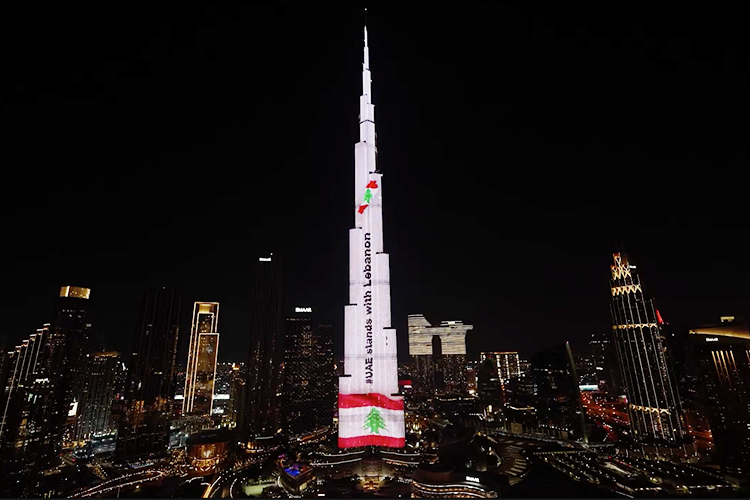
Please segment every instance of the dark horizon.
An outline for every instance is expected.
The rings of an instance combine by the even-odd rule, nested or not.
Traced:
[[[610,329],[609,264],[621,244],[666,322],[687,326],[717,322],[721,315],[747,316],[749,278],[741,238],[748,230],[741,171],[747,164],[747,35],[733,12],[650,8],[647,13],[604,7],[473,5],[461,10],[369,7],[368,26],[380,165],[383,176],[385,251],[390,254],[393,313],[401,360],[407,360],[406,315],[422,312],[430,322],[459,319],[475,327],[467,336],[469,351],[518,350],[524,356],[568,339],[580,353],[592,333]],[[183,362],[193,300],[221,302],[219,360],[245,361],[249,347],[250,263],[270,251],[284,255],[286,306],[309,305],[334,326],[336,356],[342,352],[343,307],[347,302],[348,230],[352,225],[351,194],[358,97],[361,91],[362,4],[330,9],[274,4],[244,6],[211,5],[137,8],[52,6],[42,14],[20,4],[9,8],[6,45],[16,47],[7,60],[8,78],[1,95],[10,132],[6,137],[9,194],[3,198],[10,269],[2,269],[3,336],[16,343],[49,320],[60,285],[90,286],[95,329],[103,333],[109,348],[129,354],[137,320],[139,295],[147,285],[173,286],[184,294],[178,362]]]

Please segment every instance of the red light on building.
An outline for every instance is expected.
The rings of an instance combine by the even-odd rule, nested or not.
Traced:
[[[658,323],[660,324],[664,324],[664,322],[657,308],[656,310],[656,314]]]

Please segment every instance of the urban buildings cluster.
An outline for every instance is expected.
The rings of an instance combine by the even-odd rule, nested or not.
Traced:
[[[221,453],[197,453],[200,443],[227,436],[215,430],[233,430],[232,441],[244,441],[249,449],[264,439],[276,441],[279,434],[294,439],[331,429],[335,408],[333,337],[331,323],[317,323],[312,307],[294,307],[284,314],[279,261],[273,256],[258,259],[251,352],[240,363],[219,363],[219,302],[194,302],[187,359],[177,360],[182,302],[180,292],[162,287],[150,287],[143,294],[137,330],[129,358],[117,352],[97,350],[91,336],[96,326],[89,321],[96,290],[72,286],[62,286],[52,320],[13,348],[3,347],[0,370],[3,393],[0,426],[3,490],[10,496],[36,496],[47,492],[47,482],[35,483],[37,473],[56,469],[62,458],[85,459],[110,453],[115,457],[130,460],[165,457],[170,449],[184,447],[197,469],[214,469]]]
[[[344,309],[344,360],[335,362],[332,322],[316,316],[315,304],[285,304],[281,257],[271,254],[254,260],[252,298],[248,308],[250,350],[232,363],[219,363],[221,331],[219,302],[193,302],[186,359],[177,359],[184,299],[176,289],[152,286],[143,293],[132,350],[128,355],[100,349],[91,338],[97,326],[90,321],[97,290],[63,285],[47,324],[2,350],[0,361],[0,466],[0,485],[3,496],[72,497],[120,496],[151,484],[153,496],[220,498],[243,496],[337,496],[356,491],[394,496],[484,498],[522,495],[537,470],[558,471],[559,492],[577,482],[627,495],[735,493],[746,487],[750,468],[750,335],[747,324],[730,315],[716,323],[681,331],[666,324],[626,256],[616,252],[610,272],[612,330],[593,334],[586,353],[574,353],[570,342],[541,347],[523,358],[516,351],[488,351],[471,360],[465,344],[475,327],[457,320],[432,323],[421,313],[406,317],[409,361],[398,365],[396,332],[391,317],[389,256],[383,248],[382,173],[377,169],[374,121],[366,30],[362,96],[360,100],[360,141],[355,148],[355,227],[350,230],[349,302]],[[495,349],[504,348],[500,334]]]

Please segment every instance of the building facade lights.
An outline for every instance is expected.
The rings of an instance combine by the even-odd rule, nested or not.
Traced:
[[[343,448],[371,445],[403,448],[405,444],[404,399],[399,392],[396,331],[391,326],[390,279],[389,258],[383,247],[382,178],[376,164],[376,143],[366,27],[364,35],[363,93],[360,99],[360,115],[359,119],[360,141],[355,145],[354,205],[355,227],[349,231],[350,252],[349,303],[345,309],[344,373],[339,380],[338,424],[339,428],[338,445]]]

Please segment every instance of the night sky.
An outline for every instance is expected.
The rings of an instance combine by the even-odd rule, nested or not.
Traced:
[[[400,336],[400,357],[406,359],[406,314],[423,313],[433,322],[459,319],[475,326],[468,336],[469,351],[518,349],[524,355],[566,340],[583,350],[591,333],[610,329],[608,268],[618,244],[623,246],[666,321],[685,326],[716,321],[720,315],[746,315],[748,304],[748,117],[748,40],[745,15],[713,6],[639,7],[632,4],[523,6],[461,2],[450,7],[370,7],[368,21],[380,168],[383,173],[385,249],[390,254],[394,324]],[[60,285],[91,287],[95,327],[110,348],[130,353],[141,291],[148,284],[171,286],[184,292],[181,344],[186,344],[193,301],[220,301],[221,360],[240,361],[248,356],[251,262],[271,251],[285,259],[287,305],[310,305],[336,326],[336,352],[342,353],[343,307],[348,299],[348,230],[353,224],[353,158],[361,81],[363,4],[329,7],[321,3],[249,5],[131,3],[111,2],[38,5],[23,1],[0,14],[3,51],[0,107],[3,132],[2,250],[6,264],[0,271],[2,337],[15,344],[49,320]]]

